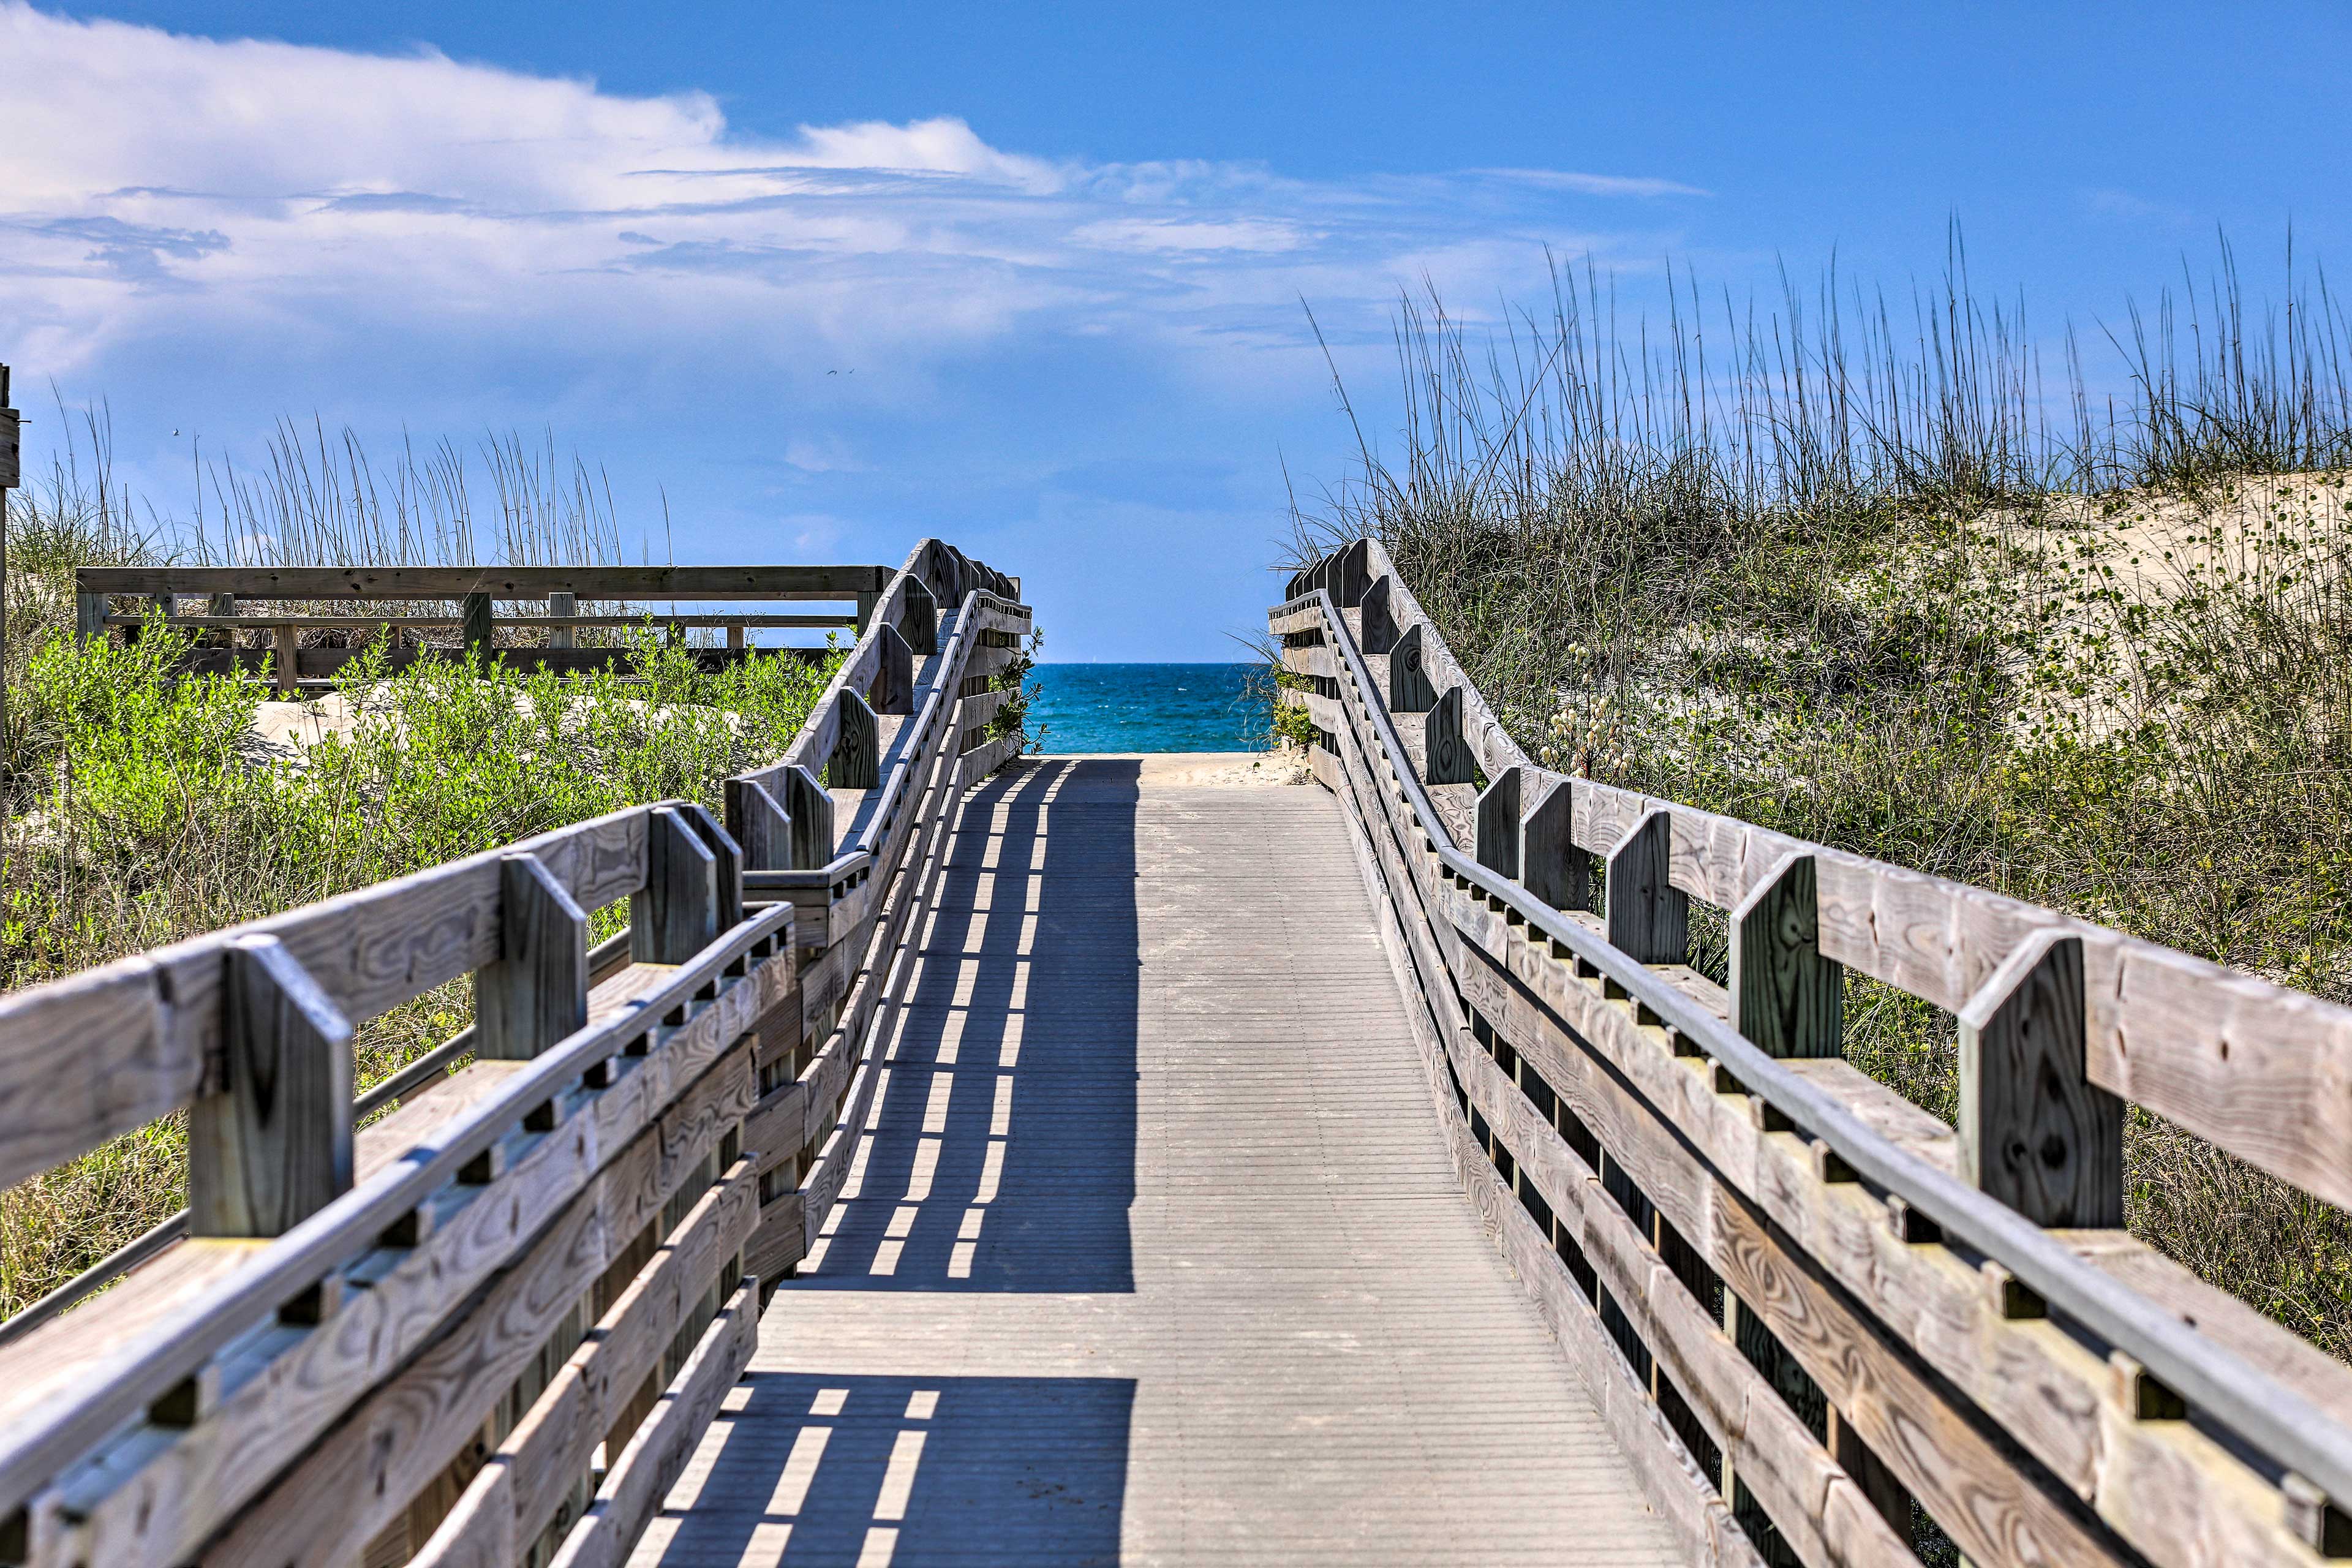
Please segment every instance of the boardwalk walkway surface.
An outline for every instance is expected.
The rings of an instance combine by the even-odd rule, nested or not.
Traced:
[[[1040,759],[1008,768],[969,800],[858,1165],[817,1249],[765,1313],[757,1356],[635,1553],[637,1563],[1665,1563],[1671,1547],[1579,1382],[1486,1237],[1451,1166],[1336,801],[1320,788],[1192,787],[1169,759]]]

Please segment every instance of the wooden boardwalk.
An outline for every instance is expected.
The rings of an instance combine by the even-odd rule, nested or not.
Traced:
[[[815,1250],[765,1312],[757,1355],[635,1552],[637,1563],[1664,1563],[1673,1551],[1580,1384],[1481,1228],[1454,1170],[1336,801],[1320,788],[1187,787],[1148,761],[1041,759],[1009,767],[969,799],[857,1164]]]

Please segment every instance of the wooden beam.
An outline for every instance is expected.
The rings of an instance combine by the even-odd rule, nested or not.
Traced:
[[[832,796],[809,768],[794,763],[779,771],[784,790],[782,804],[790,823],[790,851],[785,868],[814,869],[826,866],[833,858],[836,843]]]
[[[871,691],[872,706],[877,713],[906,715],[913,713],[914,655],[911,647],[895,626],[886,624],[875,628],[880,654]]]
[[[2042,931],[2026,938],[1995,971],[1958,1014],[1960,1100],[1958,1124],[1962,1177],[2044,1226],[2109,1227],[2123,1225],[2122,1100],[2088,1081],[2085,1070],[2084,963],[2082,941],[2063,932]]]
[[[553,591],[548,595],[548,614],[551,618],[572,616],[577,614],[577,595],[570,591]],[[574,647],[576,634],[572,626],[562,626],[550,628],[549,647],[552,648],[569,648]]]
[[[1663,808],[1645,815],[1608,858],[1605,889],[1607,941],[1643,963],[1680,963],[1685,962],[1687,946],[1687,894],[1671,886],[1672,816]]]
[[[1359,538],[1334,553],[1330,568],[1330,590],[1339,608],[1358,607],[1369,587],[1369,542]]]
[[[541,600],[562,590],[600,600],[852,599],[882,592],[891,570],[878,565],[749,566],[647,566],[516,565],[415,567],[357,566],[211,567],[155,564],[78,568],[79,595],[234,594],[242,598],[273,600],[446,600],[482,592],[499,599]]]
[[[677,807],[660,807],[649,815],[646,843],[646,886],[631,897],[631,954],[635,962],[674,964],[686,963],[714,941],[719,930],[719,859]]]
[[[1475,857],[1478,863],[1515,881],[1520,879],[1522,813],[1520,808],[1522,771],[1512,767],[1498,773],[1477,799],[1475,819]]]
[[[1461,687],[1449,687],[1430,709],[1425,722],[1424,782],[1429,784],[1472,784],[1475,780],[1475,763],[1462,733],[1463,700]]]
[[[462,598],[462,645],[469,655],[478,657],[486,663],[489,660],[494,645],[493,629],[494,623],[492,596],[487,593],[467,593]]]
[[[722,931],[740,921],[743,912],[743,852],[740,844],[717,817],[699,804],[689,803],[678,808],[716,858],[716,924]]]
[[[476,1054],[485,1059],[528,1060],[586,1025],[588,1010],[588,917],[536,858],[527,855],[509,855],[501,859],[500,958],[474,973]]]
[[[190,1233],[200,1237],[269,1237],[281,1236],[351,1188],[353,1168],[352,1026],[276,936],[249,935],[232,942],[225,953],[223,1089],[196,1100],[189,1113]]]
[[[1565,779],[1544,779],[1522,819],[1520,834],[1521,858],[1518,879],[1537,899],[1559,910],[1590,910],[1592,906],[1591,854],[1575,842],[1572,830],[1573,793]]]
[[[879,785],[879,741],[875,711],[856,690],[844,688],[835,696],[839,719],[835,742],[826,763],[826,783],[830,788],[865,790]]]
[[[1365,594],[1360,603],[1361,650],[1368,655],[1388,655],[1398,640],[1398,627],[1391,605],[1392,574],[1382,574]]]
[[[1729,974],[1736,1028],[1769,1054],[1779,1058],[1819,1058],[1843,1055],[1843,967],[1820,952],[1815,861],[1810,855],[1793,855],[1784,858],[1731,914],[1729,921]]]
[[[773,795],[755,780],[739,775],[726,781],[724,792],[725,822],[730,835],[741,846],[745,870],[786,868],[792,860],[792,818]]]
[[[1394,646],[1389,659],[1389,709],[1393,715],[1428,711],[1437,701],[1437,691],[1423,668],[1423,626],[1417,623],[1407,628]]]
[[[938,627],[940,610],[937,597],[919,577],[910,575],[907,580],[905,595],[898,629],[916,656],[929,656],[938,653]]]

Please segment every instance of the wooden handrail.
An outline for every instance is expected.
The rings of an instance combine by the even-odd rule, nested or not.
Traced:
[[[863,707],[881,794],[843,844],[829,793],[803,763],[785,792],[811,819],[798,826],[771,800],[754,866],[717,820],[686,802],[639,807],[0,999],[0,1180],[15,1181],[187,1106],[201,1226],[286,1161],[248,1241],[186,1236],[183,1215],[109,1261],[130,1271],[114,1291],[59,1314],[112,1271],[101,1265],[0,1332],[0,1561],[122,1563],[343,1561],[372,1553],[384,1530],[431,1529],[411,1498],[439,1497],[488,1532],[485,1561],[516,1561],[540,1541],[590,1457],[576,1439],[613,1435],[614,1498],[644,1497],[750,1352],[759,1283],[792,1268],[838,1191],[877,1079],[876,1045],[898,1001],[961,793],[1017,736],[966,751],[960,695],[987,629],[1010,635],[1030,624],[1003,575],[929,540],[900,568],[797,568],[721,584],[671,572],[654,589],[687,596],[858,597],[862,633],[794,752],[822,768]],[[482,1019],[354,1102],[320,1098],[354,1024],[471,972]],[[285,1136],[246,1087],[248,1058],[268,1051],[330,1135]],[[441,1481],[486,1422],[520,1415],[496,1458],[520,1479],[491,1499]],[[443,595],[442,579],[359,570],[273,579],[276,592],[363,586],[367,597]],[[599,1506],[572,1530],[596,1552],[627,1545],[643,1512]],[[625,897],[630,928],[587,952],[586,916]],[[626,1259],[622,1289],[593,1335],[579,1335],[597,1281]],[[560,569],[563,588],[603,598],[649,584]],[[651,1422],[627,1398],[656,1371],[676,1395]],[[361,1458],[371,1423],[398,1410],[404,1442]],[[508,1388],[531,1357],[577,1375]],[[942,647],[914,614],[943,605],[956,625]],[[352,1121],[398,1098],[402,1106],[352,1136]],[[151,591],[152,584],[98,579],[103,592]],[[353,1463],[371,1467],[370,1488],[342,1484]],[[663,1347],[701,1337],[681,1363]],[[926,644],[909,668],[907,633]]]
[[[2160,1300],[2094,1263],[2081,1230],[2058,1236],[1885,1131],[1887,1100],[1766,1052],[1682,982],[1619,946],[1595,918],[1556,907],[1520,880],[1519,836],[1556,790],[1572,809],[1556,815],[1564,850],[1607,856],[1629,847],[1639,825],[1655,823],[1675,889],[1716,902],[1740,904],[1798,861],[1828,874],[1878,879],[1912,894],[1906,905],[2002,904],[2003,926],[2057,939],[2180,961],[2170,972],[2211,976],[2286,1017],[2307,1019],[2326,1005],[2046,911],[1674,805],[1531,768],[1470,686],[1377,544],[1359,544],[1354,565],[1328,556],[1293,580],[1299,595],[1270,613],[1270,626],[1292,644],[1285,663],[1316,678],[1317,691],[1300,694],[1329,743],[1317,768],[1375,837],[1388,830],[1386,788],[1428,869],[1388,895],[1429,909],[1434,962],[1473,1009],[1467,1018],[1518,1049],[1595,1056],[1610,1064],[1598,1082],[1622,1083],[1727,1185],[1764,1211],[1870,1312],[1885,1289],[1913,1290],[1938,1267],[1918,1246],[1979,1260],[1989,1339],[1964,1337],[1952,1321],[1880,1317],[1877,1330],[1919,1358],[2081,1492],[2105,1523],[2155,1562],[2200,1561],[2175,1518],[2152,1511],[2168,1489],[2201,1529],[2236,1552],[2306,1552],[2342,1526],[2332,1499],[2352,1498],[2352,1411],[2343,1368],[2240,1310],[2238,1323],[2184,1321],[2178,1300]],[[1492,779],[1486,801],[1512,817],[1488,847],[1507,871],[1467,848],[1462,816],[1439,805],[1396,721],[1338,592],[1370,599],[1380,588],[1378,613],[1404,626],[1436,690],[1460,693],[1464,736]],[[2103,1471],[2086,1471],[2070,1443],[2072,1428],[2022,1418],[2034,1401],[2057,1397],[2070,1374],[2094,1408],[2127,1388]],[[1891,1255],[1819,1230],[1837,1207],[1797,1201],[1798,1188],[1828,1195],[1877,1194],[1879,1228],[1902,1227]],[[2008,1365],[1978,1364],[1994,1344],[2024,1342],[2045,1313],[2104,1346],[2082,1371],[2049,1344]],[[1492,1098],[1482,1050],[1470,1047],[1452,1074],[1465,1110],[1485,1105],[1497,1165],[1507,1105]],[[2176,1416],[2191,1412],[2263,1460],[2252,1471]],[[1968,979],[1939,993],[1966,1004],[2003,954],[1961,960]],[[2057,1387],[2007,1388],[2044,1355],[2059,1355]],[[1358,778],[1358,724],[1369,766],[1386,767],[1390,784]],[[1522,1179],[1541,1148],[1518,1147],[1509,1162]],[[1821,952],[1841,958],[1823,916]],[[1431,994],[1433,1014],[1449,1016],[1453,996]],[[1790,1520],[1792,1544],[1815,1526]],[[2046,1505],[2063,1521],[2071,1498]],[[1538,1121],[1543,1149],[1559,1138]]]

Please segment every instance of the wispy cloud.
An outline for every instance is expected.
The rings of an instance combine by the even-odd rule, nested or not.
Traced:
[[[1470,174],[1526,184],[1534,187],[1600,196],[1648,197],[1711,195],[1711,192],[1682,183],[1654,177],[1610,175],[1580,172],[1516,168],[1482,168],[1466,171]]]

